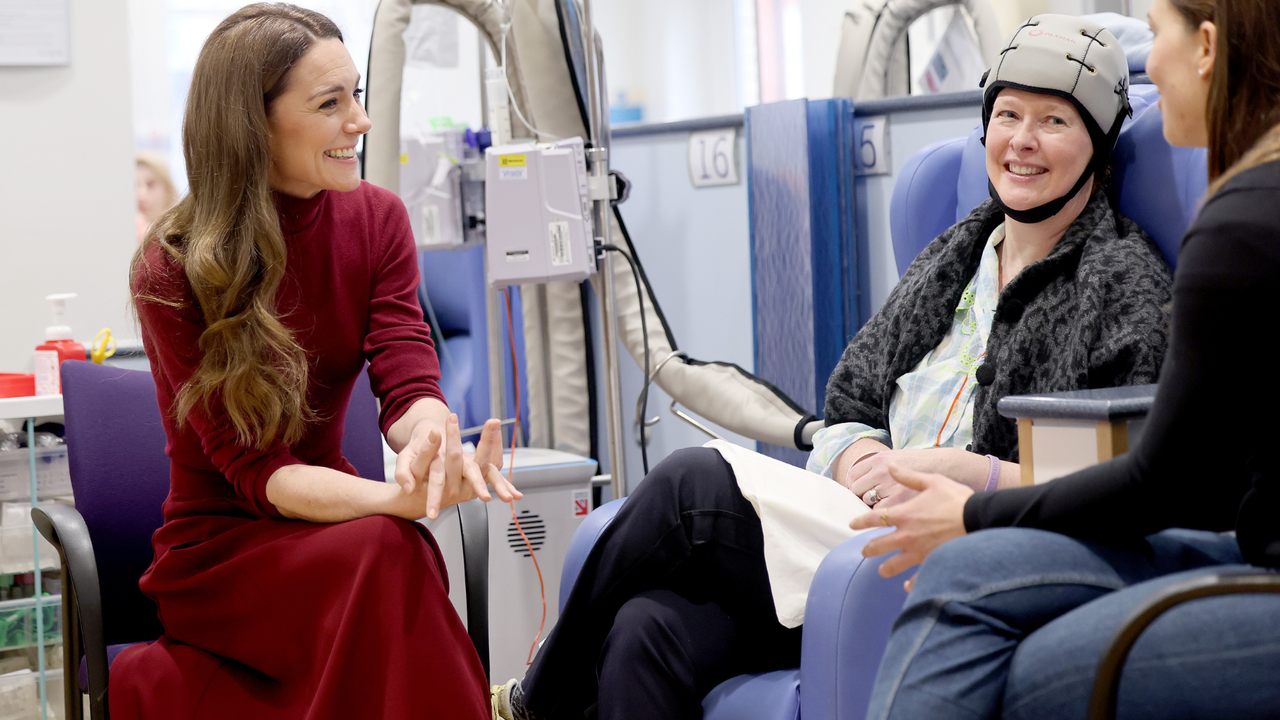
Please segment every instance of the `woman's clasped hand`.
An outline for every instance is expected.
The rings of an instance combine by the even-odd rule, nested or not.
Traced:
[[[449,414],[443,435],[438,428],[427,422],[417,423],[407,446],[397,456],[395,478],[401,489],[399,505],[406,519],[436,518],[441,510],[478,497],[486,501],[492,498],[487,486],[492,485],[501,501],[510,502],[523,496],[501,472],[503,465],[503,452],[500,421],[491,419],[485,423],[474,454],[463,450],[457,414]]]
[[[869,506],[879,509],[895,506],[910,500],[917,491],[897,481],[890,471],[893,466],[920,472],[939,473],[951,478],[965,479],[971,487],[980,487],[987,482],[990,467],[987,457],[957,448],[883,450],[860,458],[848,469],[845,481],[849,489]],[[874,489],[875,495],[868,496]]]

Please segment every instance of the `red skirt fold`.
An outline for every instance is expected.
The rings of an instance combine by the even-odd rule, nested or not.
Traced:
[[[343,523],[321,524],[283,520],[253,520],[196,544],[174,546],[161,556],[139,584],[157,603],[166,634],[161,640],[125,650],[111,666],[109,695],[111,715],[118,720],[164,718],[306,719],[351,718],[449,718],[482,720],[489,717],[487,680],[471,641],[448,598],[448,581],[440,553],[428,531],[421,525],[383,515]]]

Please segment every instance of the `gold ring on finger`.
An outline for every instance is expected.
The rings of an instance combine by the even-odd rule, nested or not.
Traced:
[[[880,513],[880,518],[882,525],[886,526],[890,525],[888,517],[888,510],[882,510]]]

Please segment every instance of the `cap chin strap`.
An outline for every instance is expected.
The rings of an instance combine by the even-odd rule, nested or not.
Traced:
[[[1036,224],[1055,216],[1080,192],[1095,171],[1092,163],[1084,171],[1071,190],[1061,197],[1038,206],[1027,210],[1017,210],[1010,207],[1003,201],[991,180],[988,179],[989,193],[996,206],[1003,211],[1007,218],[1023,224]]]

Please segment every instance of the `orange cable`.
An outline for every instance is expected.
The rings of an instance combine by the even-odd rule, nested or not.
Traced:
[[[515,415],[511,439],[511,464],[508,470],[508,479],[513,488],[515,446],[519,431],[520,409],[520,391],[518,366],[514,341],[514,332],[511,301],[509,289],[504,287],[503,291],[506,304],[509,344],[512,359],[515,402]],[[533,656],[545,627],[547,607],[544,581],[534,549],[525,533],[515,512],[514,499],[511,503],[511,514],[517,530],[529,551],[529,555],[532,559],[539,579],[542,608],[542,616],[539,630],[532,643],[526,664],[531,665]]]

